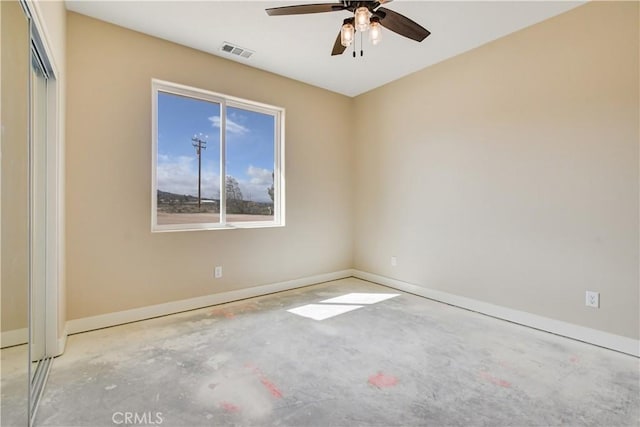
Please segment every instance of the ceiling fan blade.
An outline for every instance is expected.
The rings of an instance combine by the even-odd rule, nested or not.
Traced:
[[[374,1],[373,1],[372,5],[368,6],[369,10],[374,13],[375,9],[384,4],[387,4],[392,2],[394,0],[376,0]]]
[[[341,44],[341,36],[340,32],[339,32],[334,44],[331,54],[331,56],[341,55],[346,49],[346,47]]]
[[[325,3],[321,4],[307,4],[270,8],[266,9],[266,13],[270,16],[292,15],[318,13],[338,11],[344,10],[347,8],[341,3]]]
[[[380,24],[384,27],[403,36],[419,42],[423,41],[430,33],[429,31],[410,19],[398,13],[383,7],[381,7],[374,12],[380,19]]]

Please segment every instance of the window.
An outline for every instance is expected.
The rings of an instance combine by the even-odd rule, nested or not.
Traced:
[[[152,231],[167,231],[284,226],[284,110],[281,108],[153,79],[152,84],[153,107],[152,222]]]

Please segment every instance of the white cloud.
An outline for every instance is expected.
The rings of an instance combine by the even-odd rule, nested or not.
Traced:
[[[197,163],[194,157],[181,156],[177,157],[173,157],[166,155],[158,154],[157,177],[157,186],[158,190],[181,195],[190,195],[197,196],[198,188],[198,182]],[[219,194],[219,176],[211,171],[207,171],[205,167],[201,177],[202,196],[206,198],[217,198]]]
[[[250,200],[256,202],[272,202],[268,194],[268,188],[273,184],[272,175],[271,177],[272,171],[267,169],[256,167],[251,165],[247,168],[246,173],[248,179],[238,179],[239,185],[245,200]]]
[[[248,128],[234,121],[227,117],[226,122],[226,128],[229,133],[239,135],[243,135],[249,132]],[[220,116],[213,116],[208,118],[212,123],[213,127],[217,128],[221,128],[221,120]]]
[[[272,182],[272,171],[267,169],[255,167],[250,165],[247,170],[247,174],[250,178],[250,183],[256,185],[266,185],[270,186]]]

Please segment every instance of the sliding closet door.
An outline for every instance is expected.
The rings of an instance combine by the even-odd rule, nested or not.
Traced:
[[[20,3],[16,1],[0,1],[1,82],[0,117],[1,126],[0,205],[0,269],[1,315],[1,351],[0,387],[2,406],[0,424],[25,426],[28,422],[29,370],[28,347],[25,343],[28,337],[28,323],[29,249],[29,192],[29,101],[30,45],[29,23]]]
[[[45,383],[50,361],[47,357],[46,340],[46,309],[47,251],[47,124],[48,117],[47,110],[48,103],[47,86],[47,77],[44,65],[35,44],[32,47],[31,62],[30,103],[30,264],[31,271],[30,278],[30,306],[29,349],[31,364],[30,412],[32,419],[36,412],[37,404]]]
[[[47,156],[47,77],[37,52],[33,49],[31,59],[31,115],[30,119],[31,139],[31,229],[31,290],[30,294],[31,314],[30,340],[31,348],[31,359],[33,363],[37,363],[45,357],[46,329],[46,237],[47,213],[46,186],[47,166],[46,162]],[[32,368],[32,375],[36,371]]]

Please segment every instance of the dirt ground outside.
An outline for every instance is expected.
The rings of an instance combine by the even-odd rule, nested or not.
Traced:
[[[157,212],[157,219],[158,225],[174,225],[189,224],[214,223],[219,222],[220,218],[218,213],[175,213]],[[227,214],[226,218],[228,222],[244,222],[267,221],[273,221],[273,215],[255,215],[233,214]]]

